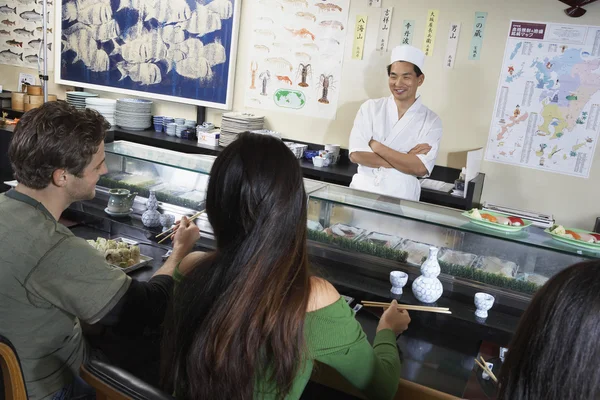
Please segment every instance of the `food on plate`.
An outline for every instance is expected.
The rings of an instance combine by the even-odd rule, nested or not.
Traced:
[[[467,213],[471,218],[481,220],[485,220],[489,222],[509,226],[520,227],[525,225],[524,221],[521,218],[513,216],[494,215],[487,213],[483,213],[476,209],[472,209]]]
[[[566,235],[566,231],[564,227],[560,225],[554,225],[554,226],[550,228],[550,232],[555,234],[558,235],[562,235],[560,236]]]
[[[510,278],[515,278],[517,274],[519,267],[516,263],[509,261],[503,260],[496,257],[491,257],[483,256],[479,257],[475,264],[475,268],[481,269],[486,272],[503,276]]]
[[[344,238],[352,240],[357,238],[366,232],[364,229],[350,226],[342,224],[336,224],[324,230],[326,234]]]
[[[442,248],[438,256],[438,260],[443,263],[457,265],[465,267],[471,267],[477,257],[475,254],[468,253],[449,249],[445,248]]]
[[[593,244],[600,243],[600,235],[593,233],[580,232],[576,232],[572,230],[566,229],[560,225],[555,225],[549,229],[549,232],[556,235],[566,238]]]
[[[141,258],[139,245],[130,245],[122,241],[108,240],[104,238],[98,237],[96,241],[92,240],[86,240],[90,245],[102,253],[108,263],[123,268],[129,267],[139,263]]]
[[[396,236],[388,235],[375,232],[372,232],[367,235],[363,237],[360,241],[372,244],[378,246],[383,246],[389,248],[394,248],[402,239]]]
[[[473,209],[467,213],[472,217],[476,219],[482,219],[482,217],[478,209]]]
[[[509,218],[501,216],[495,216],[496,220],[495,222],[502,225],[511,225],[511,222]]]
[[[419,266],[423,264],[423,259],[427,257],[429,253],[429,249],[431,245],[426,244],[410,240],[411,239],[406,239],[396,248],[407,252],[408,254],[407,262],[410,264]]]
[[[523,220],[521,218],[512,216],[507,218],[510,220],[510,225],[513,226],[523,226],[525,225]]]
[[[481,218],[490,222],[495,223],[498,221],[496,217],[490,214],[484,213],[482,215],[481,213]]]
[[[319,232],[323,230],[323,228],[321,224],[319,222],[315,221],[307,220],[307,228],[310,230],[319,231]]]

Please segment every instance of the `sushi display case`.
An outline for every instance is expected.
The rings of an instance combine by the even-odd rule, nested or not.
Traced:
[[[159,203],[159,212],[173,214],[177,219],[184,215],[190,215],[205,209],[206,195],[211,168],[216,157],[207,155],[187,154],[125,141],[116,141],[105,145],[106,163],[108,172],[101,176],[97,184],[95,201],[104,204],[109,201],[109,189],[127,189],[132,193],[136,193],[131,212],[126,218],[130,217],[139,218],[146,209],[146,204],[151,191],[153,191]],[[204,235],[212,236],[212,229],[205,214],[196,221]],[[322,182],[305,179],[305,190],[309,193],[325,186]]]
[[[122,141],[116,141],[105,145],[106,161],[108,173],[100,177],[97,186],[108,190],[116,188],[129,190],[133,193],[137,193],[138,198],[136,203],[141,204],[149,197],[150,191],[154,191],[158,201],[167,204],[186,209],[200,211],[204,209],[209,176],[215,156],[186,154],[139,144]]]
[[[332,262],[344,263],[347,267],[372,278],[387,280],[392,270],[401,270],[408,273],[412,280],[420,274],[420,266],[427,256],[431,246],[439,248],[438,260],[441,268],[440,279],[444,286],[444,291],[462,295],[472,300],[474,293],[484,291],[494,295],[498,303],[523,310],[527,307],[533,294],[551,277],[572,264],[600,257],[600,253],[568,246],[556,241],[541,228],[528,225],[517,231],[503,231],[476,224],[457,210],[429,204],[398,199],[330,184],[309,194],[308,235],[313,253]]]
[[[313,180],[304,179],[305,187],[308,197],[308,215],[307,228],[311,255],[330,265],[338,265],[381,282],[388,282],[391,270],[401,270],[408,273],[411,281],[420,274],[420,266],[427,255],[431,246],[439,247],[438,259],[442,272],[439,277],[444,287],[444,295],[457,294],[472,302],[474,293],[484,291],[495,296],[497,303],[524,310],[539,287],[555,274],[572,264],[600,257],[600,252],[577,248],[555,240],[541,228],[527,225],[516,231],[492,229],[474,222],[459,210],[429,204],[398,199]],[[138,194],[133,205],[132,218],[139,218],[146,209],[146,204],[150,191],[154,191],[159,202],[159,212],[173,214],[176,218],[204,210],[209,176],[215,156],[188,154],[122,141],[107,144],[105,149],[108,172],[99,179],[95,201],[106,204],[111,188],[127,189]],[[196,220],[204,239],[212,240],[212,229],[205,214]]]

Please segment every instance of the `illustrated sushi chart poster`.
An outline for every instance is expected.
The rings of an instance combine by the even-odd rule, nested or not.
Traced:
[[[486,151],[486,160],[580,177],[588,179],[600,131],[600,27],[549,23],[512,21],[510,27]]]
[[[233,93],[233,82],[241,0],[63,0],[59,5],[61,12],[56,18],[57,37],[62,43],[62,51],[55,61],[55,80],[59,83],[95,89],[224,109],[231,108]]]
[[[30,68],[38,68],[38,61],[42,54],[41,50],[42,34],[42,0],[0,0],[0,63]],[[54,48],[52,31],[53,1],[48,0],[49,22],[47,35],[48,47],[48,56],[51,61]],[[47,68],[52,69],[50,63]]]
[[[335,119],[339,95],[343,56],[348,27],[349,0],[258,0],[254,10],[250,65],[246,65],[247,81],[245,103],[246,107],[282,111],[328,119]]]

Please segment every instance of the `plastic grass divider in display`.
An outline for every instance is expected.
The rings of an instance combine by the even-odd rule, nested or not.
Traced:
[[[439,261],[441,272],[448,275],[467,279],[483,283],[502,288],[504,288],[527,294],[533,294],[541,287],[531,282],[523,281],[483,271],[484,270]]]
[[[381,258],[402,262],[406,262],[408,255],[408,253],[404,251],[391,249],[390,248],[369,243],[351,240],[345,238],[330,236],[325,233],[309,229],[308,230],[308,239],[327,244],[332,244],[344,249],[355,251],[365,254],[372,255]]]

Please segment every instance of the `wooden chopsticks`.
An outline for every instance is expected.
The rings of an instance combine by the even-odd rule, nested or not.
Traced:
[[[416,311],[431,312],[435,313],[448,314],[453,314],[449,309],[450,308],[442,307],[418,306],[401,304],[400,304],[396,306],[401,309]],[[361,301],[364,307],[377,307],[388,308],[392,305],[390,303],[380,302],[365,301]]]
[[[159,241],[158,244],[160,244],[170,238],[174,236],[176,232],[174,231],[178,226],[179,225],[174,225],[174,226],[167,230],[157,235],[156,238],[160,238],[159,237],[171,232],[169,235]],[[203,210],[199,212],[188,218],[191,222],[197,218],[205,212],[207,210]]]
[[[487,365],[485,360],[484,360],[482,356],[480,356],[481,363],[478,359],[475,359],[475,361],[479,367],[491,377],[494,381],[494,382],[498,383],[498,380],[494,373],[491,370]]]

